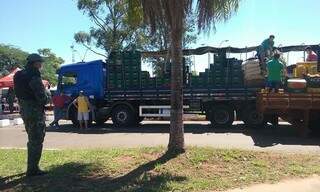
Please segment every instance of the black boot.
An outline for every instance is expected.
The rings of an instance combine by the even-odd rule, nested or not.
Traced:
[[[42,144],[34,146],[34,145],[32,146],[29,142],[28,144],[28,163],[26,175],[27,177],[34,176],[43,175],[47,173],[41,170],[40,170],[39,166],[39,162],[41,157],[43,145]]]

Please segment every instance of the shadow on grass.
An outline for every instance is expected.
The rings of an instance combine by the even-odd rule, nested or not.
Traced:
[[[157,166],[163,164],[178,156],[178,154],[170,153],[167,152],[159,158],[141,165],[140,166],[124,175],[117,177],[110,176],[100,170],[99,169],[99,165],[93,164],[69,163],[54,167],[49,169],[49,174],[45,176],[29,178],[24,177],[22,174],[9,176],[10,177],[0,178],[0,191],[47,191],[51,192],[78,191],[95,191],[100,192],[104,191],[108,192],[125,191],[154,191],[163,192],[171,189],[168,183],[175,181],[178,182],[186,181],[186,177],[176,176],[169,173],[156,173],[151,171]]]

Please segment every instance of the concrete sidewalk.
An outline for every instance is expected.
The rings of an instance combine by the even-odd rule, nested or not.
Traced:
[[[253,185],[253,186],[241,189],[236,189],[225,191],[228,192],[319,192],[320,190],[320,177],[318,176],[314,176],[309,178],[303,179],[298,179],[282,181],[282,182],[275,184],[263,184]]]

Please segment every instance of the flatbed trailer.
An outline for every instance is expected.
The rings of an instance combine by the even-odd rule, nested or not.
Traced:
[[[212,101],[231,100],[239,100],[244,101],[249,100],[253,100],[256,98],[256,94],[259,89],[257,88],[247,88],[228,88],[216,89],[212,88],[204,89],[195,89],[183,88],[184,98],[187,102],[191,100],[208,100]],[[106,91],[106,95],[105,100],[108,102],[112,102],[118,100],[122,98],[126,100],[142,100],[146,101],[159,100],[163,100],[167,101],[170,97],[171,90],[167,89],[143,89],[139,90],[126,90],[128,91],[122,90]]]
[[[110,59],[105,62],[100,60],[88,62],[82,62],[68,65],[64,65],[57,71],[59,80],[57,94],[63,92],[73,97],[77,96],[80,90],[85,91],[85,94],[89,97],[93,107],[92,111],[95,117],[94,121],[98,124],[103,123],[110,117],[116,126],[127,126],[138,123],[146,116],[165,117],[170,116],[170,88],[160,88],[156,86],[151,89],[141,87],[141,74],[137,81],[140,81],[140,88],[126,87],[126,82],[123,87],[116,89],[109,86],[110,71],[108,68],[112,62],[118,63]],[[183,88],[185,113],[189,113],[204,114],[214,127],[230,127],[235,119],[241,120],[250,126],[262,126],[265,122],[265,118],[264,114],[270,110],[266,107],[261,109],[263,113],[259,112],[256,107],[257,93],[260,91],[261,87],[250,88],[243,85],[236,87],[229,86],[228,84],[219,87],[213,87],[207,81],[205,88],[197,88],[190,86],[191,80],[190,83],[185,83]],[[200,48],[183,50],[183,55],[200,55],[208,53],[226,54],[227,53],[246,53],[256,50],[257,47],[236,48],[228,47],[224,48],[202,47]],[[73,105],[69,105],[67,111],[67,118],[77,124],[77,111]],[[278,48],[283,52],[294,51],[303,51],[306,46],[290,46]],[[145,56],[161,56],[166,55],[167,51],[161,51],[157,52],[141,52]],[[296,120],[300,118],[289,118],[292,112],[281,111],[281,106],[278,112],[279,114],[289,113],[288,118]],[[318,44],[311,46],[317,48],[317,54],[320,50]],[[123,72],[120,76],[124,82],[125,75]],[[313,109],[309,109],[313,121]],[[264,97],[260,96],[263,102]],[[150,114],[145,116],[142,114]]]
[[[202,114],[206,116],[207,120],[210,120],[213,126],[218,127],[230,127],[232,124],[235,118],[242,120],[251,125],[257,124],[261,124],[263,120],[261,119],[256,119],[257,110],[255,108],[256,94],[258,90],[257,88],[247,88],[228,88],[216,89],[212,88],[202,89],[183,88],[184,100],[184,107],[185,105],[184,113]],[[171,90],[167,89],[142,89],[136,90],[106,91],[104,100],[102,104],[106,109],[106,114],[112,117],[112,111],[119,105],[128,107],[142,118],[141,112],[145,114],[144,110],[149,111],[153,114],[159,114],[154,116],[160,116],[158,117],[170,116],[170,94]],[[145,117],[150,117],[150,115],[145,115]]]
[[[266,115],[276,115],[287,121],[293,125],[298,131],[301,136],[305,136],[310,131],[318,131],[318,127],[320,122],[320,93],[261,93],[261,92],[257,94],[257,109],[262,113]]]
[[[93,107],[94,117],[92,120],[99,124],[104,122],[111,117],[115,125],[120,126],[128,126],[139,123],[145,117],[162,117],[170,117],[170,100],[171,92],[170,88],[160,88],[156,87],[152,89],[141,88],[135,89],[131,87],[116,90],[107,88],[108,80],[107,63],[97,59],[97,61],[77,63],[63,66],[58,72],[59,76],[58,93],[62,91],[66,94],[74,98],[77,96],[80,90],[84,90],[86,94],[89,98]],[[245,122],[251,125],[261,124],[264,118],[259,116],[255,107],[256,94],[258,90],[257,88],[250,88],[243,86],[238,88],[225,86],[222,88],[215,88],[208,86],[205,88],[195,88],[186,83],[183,89],[185,113],[204,114],[214,127],[230,127],[236,118]],[[67,119],[72,120],[74,124],[77,124],[77,111],[74,105],[69,105],[67,111]]]

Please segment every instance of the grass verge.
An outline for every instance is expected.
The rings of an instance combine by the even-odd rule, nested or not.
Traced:
[[[73,191],[104,191],[108,192],[117,191],[152,191],[156,192],[173,191],[198,191],[221,190],[244,186],[251,184],[269,182],[275,182],[285,178],[302,177],[320,173],[320,155],[283,154],[266,152],[259,152],[235,150],[224,150],[220,149],[192,147],[188,148],[186,153],[178,156],[170,154],[165,154],[165,148],[113,149],[45,151],[42,158],[41,165],[44,169],[49,171],[48,175],[41,177],[25,178],[23,174],[25,170],[26,150],[0,150],[0,191],[50,191],[54,192]]]

